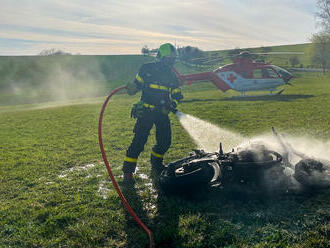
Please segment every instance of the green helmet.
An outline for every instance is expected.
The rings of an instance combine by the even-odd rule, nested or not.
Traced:
[[[177,52],[175,47],[172,44],[168,43],[164,43],[166,44],[163,44],[159,47],[157,55],[157,58],[162,59],[160,58],[166,57],[170,57],[175,58],[177,56]]]

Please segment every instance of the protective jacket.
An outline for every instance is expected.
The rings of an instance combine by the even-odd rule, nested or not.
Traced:
[[[141,100],[148,106],[153,107],[158,107],[169,106],[173,100],[176,104],[183,98],[179,86],[179,81],[176,75],[170,66],[165,65],[161,62],[155,62],[153,63],[148,63],[143,65],[140,70],[135,79],[135,83],[137,87],[137,89],[142,90]]]
[[[142,90],[141,101],[144,108],[143,112],[136,116],[137,120],[134,129],[135,134],[131,144],[126,152],[123,168],[124,173],[130,173],[135,171],[137,159],[139,155],[143,150],[151,129],[155,124],[156,128],[156,144],[152,150],[152,156],[162,160],[163,156],[169,148],[171,143],[171,128],[168,113],[171,106],[176,105],[183,98],[179,84],[179,80],[171,67],[161,62],[146,63],[141,67],[134,81],[138,90]]]

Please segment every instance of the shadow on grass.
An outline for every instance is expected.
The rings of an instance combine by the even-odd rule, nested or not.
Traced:
[[[181,213],[178,210],[178,201],[181,199],[174,198],[170,198],[160,189],[159,180],[159,174],[156,172],[151,170],[151,174],[152,186],[154,188],[157,195],[156,202],[157,211],[153,221],[152,229],[154,234],[155,244],[157,248],[169,248],[182,247],[180,238],[179,237],[179,218]]]
[[[157,179],[153,179],[153,186],[157,193],[156,205],[157,209],[156,215],[151,220],[147,215],[146,211],[143,207],[143,201],[139,194],[139,189],[135,188],[122,188],[122,192],[133,209],[142,221],[152,232],[155,243],[155,247],[160,248],[170,248],[181,247],[179,236],[179,219],[181,211],[177,211],[178,204],[184,207],[184,203],[177,203],[183,201],[177,197],[164,195],[161,191],[158,191]],[[149,240],[146,234],[135,221],[125,208],[125,215],[126,221],[125,226],[125,230],[127,237],[127,247],[149,247]]]
[[[192,247],[225,247],[239,245],[257,244],[269,241],[275,247],[290,247],[306,236],[312,230],[318,230],[327,220],[328,216],[325,209],[317,212],[314,210],[326,207],[326,198],[322,192],[305,194],[267,193],[257,193],[250,191],[240,192],[218,188],[195,190],[173,194],[157,190],[156,206],[157,210],[152,218],[148,217],[141,198],[135,189],[123,192],[138,215],[153,233],[155,242],[157,248]],[[130,215],[126,212],[125,230],[127,235],[127,247],[148,247],[148,239],[144,231],[138,227]],[[324,234],[318,234],[318,239],[324,239]]]
[[[213,99],[191,99],[183,100],[182,102],[188,103],[193,102],[205,102],[224,101],[283,101],[283,102],[287,101],[292,101],[300,99],[305,99],[314,97],[314,95],[303,95],[293,94],[291,95],[269,95],[251,96],[247,96],[243,97],[239,96],[234,96],[229,98]]]
[[[275,246],[283,243],[289,247],[303,237],[305,232],[319,228],[320,224],[325,223],[328,217],[315,212],[315,206],[308,206],[311,208],[306,208],[305,204],[314,200],[318,196],[314,194],[261,194],[227,191],[217,188],[207,191],[192,191],[187,194],[172,194],[160,195],[158,201],[158,208],[159,212],[154,223],[153,230],[157,233],[158,247],[221,247],[234,246],[238,244],[243,244],[260,243],[271,240]],[[274,238],[274,233],[282,238]],[[319,238],[324,238],[321,234]]]
[[[149,240],[144,230],[138,225],[134,219],[129,213],[125,207],[125,215],[126,221],[125,226],[125,230],[127,237],[127,247],[148,247],[149,243]],[[136,187],[122,187],[122,192],[129,203],[131,207],[137,215],[146,226],[150,227],[150,221],[148,217],[146,212],[143,207],[143,202],[137,191]]]

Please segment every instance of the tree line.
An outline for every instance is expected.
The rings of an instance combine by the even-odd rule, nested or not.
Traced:
[[[202,50],[197,47],[188,46],[185,46],[181,47],[177,47],[177,51],[179,59],[187,62],[195,58],[198,58],[203,56],[204,55]],[[143,55],[154,56],[157,54],[158,50],[157,48],[155,49],[150,49],[146,44],[141,50],[141,52]]]
[[[317,0],[317,10],[316,16],[319,24],[321,28],[321,31],[315,34],[313,34],[311,40],[313,45],[312,48],[312,59],[311,57],[313,63],[318,65],[322,67],[324,74],[325,71],[330,69],[330,0]]]

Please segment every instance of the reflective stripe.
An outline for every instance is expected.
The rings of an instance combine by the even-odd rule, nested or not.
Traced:
[[[172,94],[175,94],[181,92],[181,89],[180,88],[176,88],[172,90]]]
[[[126,156],[124,159],[124,161],[132,163],[136,163],[137,162],[137,158],[131,158]]]
[[[163,90],[170,91],[171,88],[168,88],[168,87],[155,84],[149,84],[149,87],[155,89]]]
[[[144,103],[143,106],[149,108],[154,108],[155,106],[150,104]]]
[[[141,83],[144,83],[144,81],[137,73],[136,77],[137,81]]]
[[[155,152],[152,150],[151,153],[152,155],[159,158],[163,158],[165,156],[163,154],[159,154]]]

